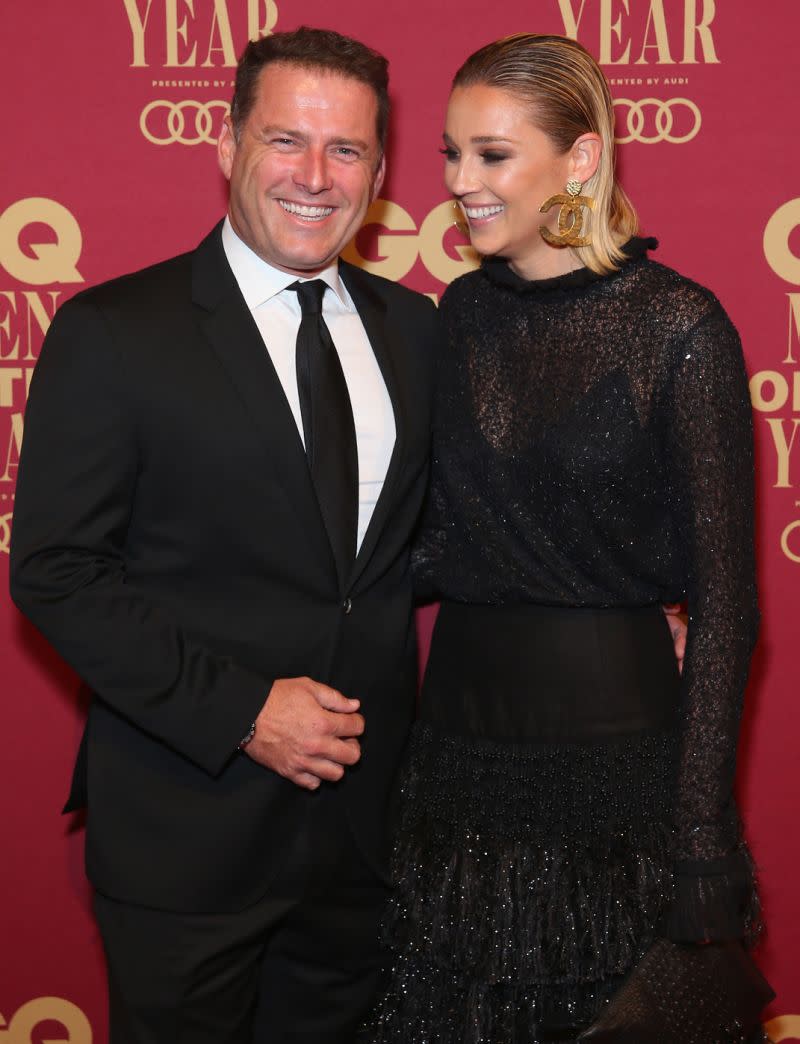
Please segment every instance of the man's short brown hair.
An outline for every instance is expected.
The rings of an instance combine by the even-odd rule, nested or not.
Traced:
[[[320,69],[364,83],[374,91],[377,103],[376,131],[381,153],[385,150],[390,106],[388,92],[388,61],[383,55],[359,41],[333,31],[303,26],[295,30],[275,33],[248,44],[238,62],[231,112],[234,133],[237,140],[254,103],[260,72],[269,64],[279,62],[312,69]]]

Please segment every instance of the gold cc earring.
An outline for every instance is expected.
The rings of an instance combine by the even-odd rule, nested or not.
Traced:
[[[591,245],[591,236],[581,237],[583,222],[582,207],[586,207],[590,210],[594,210],[594,198],[581,195],[582,183],[576,179],[568,179],[566,186],[567,194],[556,194],[547,199],[539,208],[541,213],[545,213],[555,205],[560,205],[558,224],[559,235],[554,234],[544,225],[539,228],[540,233],[548,244],[559,247],[581,247]]]

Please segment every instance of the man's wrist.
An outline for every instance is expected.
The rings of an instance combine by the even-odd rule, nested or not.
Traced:
[[[247,732],[238,745],[238,750],[243,751],[255,737],[256,729],[256,724],[254,721]]]

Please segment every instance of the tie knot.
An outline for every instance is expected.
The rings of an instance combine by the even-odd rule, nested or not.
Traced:
[[[302,314],[321,314],[322,301],[327,285],[323,280],[315,279],[306,282],[297,281],[289,286],[288,289],[298,294]]]

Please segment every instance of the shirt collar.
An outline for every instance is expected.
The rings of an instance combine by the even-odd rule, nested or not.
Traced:
[[[237,234],[230,223],[230,218],[226,215],[222,230],[222,243],[225,254],[247,305],[251,311],[280,293],[297,280],[307,281],[302,278],[274,267],[257,255]],[[311,278],[322,279],[334,292],[343,306],[349,310],[353,310],[353,305],[339,274],[337,258],[329,266]]]

